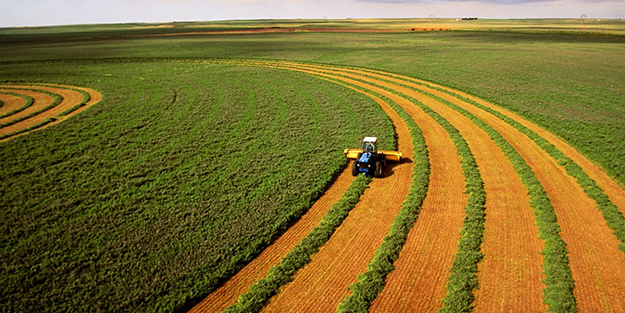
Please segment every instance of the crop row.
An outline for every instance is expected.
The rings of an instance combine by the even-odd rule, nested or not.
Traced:
[[[464,219],[455,259],[451,269],[447,288],[448,292],[445,298],[443,311],[456,312],[470,310],[474,299],[473,292],[478,286],[476,274],[478,270],[477,266],[483,256],[480,251],[480,247],[483,240],[484,225],[485,193],[481,176],[474,158],[467,143],[457,129],[444,118],[427,106],[418,101],[400,93],[386,86],[378,86],[404,98],[417,105],[440,124],[449,134],[457,149],[466,183],[466,191],[469,195],[465,209],[466,214]],[[366,310],[377,294],[381,291],[383,282],[380,274],[373,276],[377,280],[374,292],[366,292],[367,296],[352,300],[354,304],[343,308],[347,311],[353,309],[359,311]],[[380,271],[386,275],[393,269]],[[400,251],[403,246],[395,247]],[[362,291],[356,291],[360,294],[366,294]],[[351,77],[350,79],[360,80]],[[361,80],[366,83],[371,83]]]
[[[414,83],[428,87],[446,93],[490,113],[509,124],[521,132],[526,135],[551,156],[559,161],[560,165],[564,166],[568,174],[576,178],[578,182],[588,196],[596,202],[598,207],[602,212],[605,219],[608,225],[613,231],[616,236],[621,242],[620,249],[625,252],[625,218],[616,205],[611,202],[609,198],[593,179],[588,176],[579,165],[569,158],[552,144],[532,130],[523,125],[517,121],[500,112],[475,101],[445,89],[414,81]],[[445,104],[453,105],[446,101]],[[429,97],[433,95],[426,93]]]
[[[587,195],[597,203],[597,206],[601,211],[608,225],[613,231],[616,236],[621,242],[620,249],[625,253],[625,218],[616,205],[613,204],[605,193],[597,184],[597,183],[586,174],[580,166],[568,157],[553,145],[533,131],[507,116],[497,111],[480,104],[470,99],[463,98],[457,95],[456,96],[498,117],[514,127],[529,137],[535,142],[551,156],[560,162],[558,163],[565,167],[568,174],[576,178],[578,182],[582,187]]]
[[[334,232],[342,223],[359,200],[360,197],[368,186],[371,178],[361,175],[354,180],[349,188],[338,202],[333,205],[331,209],[321,221],[319,225],[312,230],[309,234],[282,259],[279,265],[273,267],[265,278],[261,279],[251,286],[248,291],[239,297],[238,302],[226,309],[225,312],[256,312],[260,311],[268,300],[278,292],[281,287],[291,281],[296,271],[303,267],[311,261],[311,257],[326,243]]]
[[[5,113],[1,115],[0,114],[0,119],[9,116],[13,115],[20,112],[29,107],[34,103],[34,99],[32,97],[25,95],[17,93],[9,92],[2,91],[1,93],[19,97],[23,98],[25,101],[24,105],[11,111]]]
[[[560,228],[550,199],[532,170],[519,153],[503,136],[483,121],[464,109],[446,100],[422,90],[413,88],[416,91],[431,97],[457,111],[466,117],[489,134],[489,135],[511,161],[528,191],[530,198],[530,204],[534,209],[540,236],[545,243],[545,249],[541,252],[545,256],[543,267],[546,277],[545,281],[546,287],[544,291],[545,297],[545,302],[549,307],[549,312],[567,312],[576,311],[576,306],[574,294],[574,283],[569,265],[568,253],[565,243],[560,236]]]
[[[391,106],[406,123],[411,134],[413,146],[413,171],[409,193],[383,242],[376,251],[374,257],[369,264],[366,271],[358,276],[358,281],[349,287],[353,293],[339,304],[338,312],[366,312],[372,302],[383,289],[386,276],[394,269],[393,264],[405,243],[408,233],[413,226],[419,215],[422,203],[427,193],[430,174],[430,165],[427,147],[421,130],[412,118],[398,105],[388,98],[378,94],[378,96]]]
[[[15,88],[17,89],[21,89],[29,91],[33,91],[49,95],[53,98],[53,102],[43,108],[24,116],[17,118],[5,123],[0,124],[0,128],[6,127],[12,125],[30,118],[40,114],[53,108],[60,104],[64,98],[57,94],[50,92],[42,90],[31,89],[25,88]]]

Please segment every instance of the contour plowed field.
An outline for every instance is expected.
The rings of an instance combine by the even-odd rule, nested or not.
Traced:
[[[101,100],[101,95],[96,91],[92,89],[58,85],[36,85],[32,86],[22,85],[0,85],[0,100],[7,102],[0,112],[0,141],[8,140],[17,136],[25,134],[30,131],[37,130],[60,122],[78,113]],[[30,97],[30,104],[25,102]]]
[[[216,61],[236,65],[281,68],[333,81],[372,97],[388,114],[396,128],[398,149],[411,160],[413,148],[407,125],[387,102],[392,101],[414,120],[423,133],[431,163],[428,190],[419,214],[394,265],[395,269],[386,277],[384,290],[364,308],[377,312],[413,311],[419,312],[440,310],[449,300],[450,269],[457,264],[470,268],[468,261],[455,258],[462,227],[476,227],[465,218],[465,208],[468,204],[465,184],[473,178],[465,177],[457,143],[447,132],[453,127],[465,141],[481,175],[486,196],[484,230],[478,247],[483,256],[477,259],[477,272],[469,275],[477,278],[479,289],[472,289],[473,299],[454,299],[450,301],[469,301],[476,311],[519,312],[545,311],[568,294],[575,299],[569,308],[587,312],[621,312],[625,306],[625,253],[618,248],[623,242],[623,215],[625,208],[625,191],[597,166],[558,138],[517,115],[464,93],[409,77],[376,71],[284,62],[243,61]],[[404,162],[389,169],[381,179],[374,179],[348,217],[327,242],[278,294],[269,300],[263,311],[324,312],[335,311],[341,301],[350,294],[349,285],[357,281],[357,275],[366,271],[409,191],[412,169],[411,163]],[[277,264],[296,242],[280,239],[193,310],[218,311],[235,302],[235,297],[260,278],[265,276],[269,266],[258,267],[258,263]],[[554,259],[563,260],[574,281],[574,291],[554,284],[551,269]],[[546,250],[543,232],[558,226],[562,231],[550,232],[566,244],[565,251]],[[530,195],[541,194],[528,184],[527,173],[521,172],[519,162],[530,169],[545,195],[543,203],[533,202]],[[580,173],[572,170],[540,141],[545,140],[582,169]],[[303,236],[321,217],[310,219],[307,214],[301,220],[308,228],[294,228],[285,233],[296,232]],[[552,207],[556,219],[546,222],[539,208]],[[513,162],[513,157],[497,138],[503,140],[520,158]],[[280,251],[268,262],[266,256],[272,251]],[[337,192],[334,201],[341,197],[334,186],[328,192]],[[549,294],[544,290],[559,290]],[[525,126],[532,134],[515,123]]]

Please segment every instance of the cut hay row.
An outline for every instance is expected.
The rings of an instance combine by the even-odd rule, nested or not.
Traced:
[[[598,310],[621,305],[623,285],[619,280],[625,268],[625,261],[618,251],[618,240],[605,225],[605,221],[589,196],[581,187],[574,177],[569,175],[571,171],[558,164],[551,157],[554,148],[540,143],[538,138],[528,138],[505,119],[490,115],[488,112],[462,100],[426,87],[421,86],[422,89],[456,104],[482,119],[502,135],[521,153],[541,182],[553,204],[560,225],[563,229],[562,236],[571,254],[571,268],[577,287],[575,294],[579,308],[585,310]],[[566,302],[570,304],[572,300],[553,299],[547,303],[562,303],[561,307],[567,308]],[[554,286],[558,285],[568,289],[566,282],[550,279]],[[549,296],[563,297],[560,292]],[[601,193],[598,187],[591,192]],[[597,281],[601,281],[601,288],[597,288]],[[603,257],[599,257],[596,251],[601,251]],[[570,208],[580,208],[573,213]],[[564,164],[572,166],[573,162]],[[552,159],[549,162],[540,162]]]
[[[232,305],[236,303],[240,296],[244,294],[252,284],[268,275],[270,269],[280,264],[281,260],[318,224],[331,208],[342,196],[347,190],[350,184],[353,179],[349,168],[346,168],[325,192],[301,218],[283,234],[259,255],[227,281],[190,310],[190,312],[220,312]]]
[[[311,263],[296,273],[293,282],[287,284],[281,292],[271,299],[263,311],[270,312],[283,312],[286,308],[294,312],[321,312],[334,311],[341,300],[349,294],[348,286],[356,280],[358,274],[366,270],[367,265],[388,232],[395,216],[399,213],[401,205],[408,194],[413,165],[411,162],[403,162],[386,169],[382,179],[373,180],[370,184],[370,188],[365,192],[356,206],[330,239],[312,258]],[[382,102],[378,102],[394,123],[397,136],[397,149],[408,159],[412,159],[413,147],[409,131],[406,125],[392,108]]]
[[[502,310],[521,307],[534,311],[575,311],[576,302],[579,310],[602,310],[621,306],[623,285],[619,280],[625,267],[621,263],[625,261],[619,251],[620,237],[619,213],[623,190],[606,175],[580,154],[552,135],[517,116],[493,106],[489,107],[483,101],[457,91],[397,75],[375,71],[281,62],[248,61],[243,65],[267,66],[299,71],[338,80],[390,99],[388,92],[422,106],[449,121],[475,153],[476,165],[483,177],[487,200],[486,235],[480,249],[484,254],[484,260],[479,266],[479,291],[473,291],[474,284],[464,296],[449,294],[450,301],[461,301],[466,309],[498,308]],[[416,248],[410,245],[413,234],[421,230],[415,226],[410,232],[404,249],[394,265],[398,268],[386,278],[386,287],[370,309],[402,308],[396,302],[409,303],[407,296],[398,296],[402,284],[393,284],[393,275],[406,268],[414,271],[419,266],[401,261]],[[321,299],[309,294],[280,304],[291,307],[300,302],[314,302]],[[427,211],[428,193],[420,217],[414,225],[419,226]],[[425,274],[423,270],[408,279],[403,276],[404,281],[414,281]],[[570,272],[576,281],[575,298],[571,295],[573,286]],[[434,275],[430,280],[436,281],[445,280],[445,275]],[[571,257],[570,270],[567,263],[567,247]],[[432,161],[432,177],[435,177],[436,162]],[[614,220],[610,229],[604,222]],[[300,295],[311,290],[299,288]],[[565,161],[563,166],[552,158]],[[413,288],[408,298],[418,292]],[[377,306],[385,300],[388,306]],[[310,280],[314,273],[312,269],[308,275]],[[276,298],[288,298],[280,293]],[[368,296],[364,303],[374,300]],[[537,270],[542,264],[544,273]],[[430,299],[434,304],[441,299]],[[428,150],[432,156],[432,149],[428,144]],[[311,308],[304,304],[298,308]],[[596,284],[601,281],[601,288]]]
[[[517,260],[517,268],[511,268],[504,260],[489,258],[495,262],[488,273],[497,274],[507,279],[501,280],[490,279],[487,281],[508,282],[508,286],[496,286],[495,290],[503,290],[507,293],[501,296],[509,301],[503,307],[524,307],[531,310],[542,309],[542,290],[540,267],[542,263],[541,246],[527,195],[527,191],[509,160],[485,132],[456,112],[440,105],[435,99],[421,95],[391,84],[392,89],[405,95],[410,96],[409,100],[437,118],[444,125],[449,121],[453,125],[446,125],[447,131],[453,134],[459,132],[462,137],[455,139],[465,138],[471,146],[481,173],[485,181],[487,212],[494,228],[489,229],[487,233],[504,237],[492,241],[492,249],[504,249],[504,251],[495,251],[490,255],[507,255],[509,259]],[[466,285],[462,288],[452,287],[451,290],[463,290],[464,296],[450,294],[447,298],[447,309],[453,311],[468,309],[472,302],[471,292],[476,285],[473,278],[467,273],[475,273],[477,268],[471,267],[457,271],[465,274],[459,275]],[[473,251],[479,252],[479,236],[473,239],[478,245],[473,247]],[[480,259],[477,254],[470,266],[475,266]],[[379,85],[385,85],[384,81],[368,79]],[[428,108],[435,107],[444,119]],[[495,294],[487,299],[502,299]],[[463,297],[465,301],[452,300]],[[489,246],[485,246],[484,252],[488,251]],[[361,79],[367,79],[362,76],[355,76]],[[499,240],[508,244],[499,244]],[[465,262],[468,257],[461,257]]]
[[[3,104],[4,104],[0,109],[0,120],[4,118],[18,113],[31,106],[34,102],[33,98],[22,94],[9,92],[0,92],[0,99],[4,99]]]
[[[100,101],[101,95],[96,91],[86,88],[57,85],[50,85],[38,84],[28,85],[6,84],[0,86],[0,92],[10,95],[14,94],[18,97],[23,97],[25,101],[22,106],[13,109],[0,117],[0,141],[8,140],[20,135],[52,125],[62,121],[78,113],[87,107]]]
[[[249,290],[245,293],[241,295],[236,303],[228,307],[224,312],[255,312],[260,311],[271,297],[278,293],[280,288],[292,280],[295,273],[311,261],[311,256],[318,252],[319,248],[324,245],[352,210],[367,187],[371,179],[365,176],[360,176],[353,180],[349,189],[345,192],[340,200],[336,202],[315,228],[311,231],[281,260],[279,265],[272,267],[267,275],[250,286]]]
[[[453,141],[450,131],[440,124],[436,117],[431,116],[422,112],[418,113],[413,110],[415,108],[413,104],[407,100],[381,87],[377,87],[369,82],[361,82],[352,77],[348,78],[338,75],[342,73],[332,70],[320,69],[312,70],[305,66],[301,66],[294,69],[301,71],[323,76],[329,76],[351,84],[365,88],[390,98],[404,109],[408,111],[412,118],[418,121],[422,121],[425,114],[430,119],[430,123],[425,125],[424,130],[430,127],[442,127],[439,136],[442,134],[442,138],[435,136],[429,139],[430,142],[437,142],[451,139],[450,145],[454,148],[446,149],[448,153],[452,153],[447,160],[458,160],[457,172],[450,171],[445,174],[448,186],[458,186],[458,188],[454,188],[447,190],[450,203],[452,204],[452,211],[455,208],[457,218],[451,217],[457,228],[448,229],[449,232],[443,235],[453,238],[445,242],[449,245],[437,247],[450,253],[442,253],[448,257],[437,263],[419,264],[418,267],[422,266],[431,271],[439,270],[446,277],[449,269],[452,265],[454,257],[454,251],[457,251],[457,241],[459,237],[453,235],[455,229],[457,234],[461,233],[462,220],[465,215],[464,209],[468,202],[467,196],[463,196],[465,189],[463,185],[465,181],[465,177],[461,168],[462,161],[458,156],[456,144]],[[425,293],[418,296],[427,296],[432,302],[424,304],[427,307],[438,306],[445,293],[446,278],[436,284],[430,284],[426,288],[432,290],[437,291],[441,298],[437,298],[429,293]],[[367,301],[357,301],[355,302],[368,305],[374,297],[369,296]],[[375,280],[379,282],[382,277],[379,272]],[[414,293],[404,286],[404,293]],[[436,211],[439,208],[424,208],[423,212],[427,209]],[[432,164],[439,161],[431,159]],[[382,308],[382,310],[387,310],[387,308]]]

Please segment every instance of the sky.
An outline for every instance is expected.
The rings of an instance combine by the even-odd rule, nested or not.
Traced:
[[[297,18],[330,19],[353,18],[426,18],[431,16],[452,18],[463,17],[496,18],[579,18],[583,13],[589,18],[625,18],[625,0],[427,0],[0,0],[0,27],[81,24],[144,22],[200,21],[240,19],[288,19]]]

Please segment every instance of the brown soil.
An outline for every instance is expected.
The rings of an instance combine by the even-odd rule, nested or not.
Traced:
[[[544,310],[542,289],[545,285],[540,281],[545,277],[541,273],[542,256],[540,255],[543,245],[539,239],[533,211],[529,204],[527,190],[510,161],[486,133],[464,116],[433,99],[403,87],[371,78],[351,73],[344,73],[344,75],[372,82],[398,91],[414,98],[434,109],[458,129],[468,143],[474,155],[483,178],[486,192],[486,210],[487,218],[484,242],[481,249],[485,255],[484,260],[480,264],[480,289],[476,296],[478,308],[497,308],[503,311],[519,308],[531,311]],[[431,303],[426,302],[433,300],[432,291],[426,290],[427,296],[406,295],[419,300],[403,305],[419,310],[438,309],[441,302]],[[389,300],[386,306],[379,305],[379,311],[395,311],[398,301]],[[398,277],[402,280],[415,280],[419,277],[405,277],[398,265],[396,271],[389,277]],[[406,110],[415,106],[404,101],[399,101]],[[431,157],[433,164],[438,160],[449,159]],[[425,264],[427,271],[431,271],[432,264]],[[428,282],[419,282],[421,287]],[[414,292],[414,288],[408,288],[409,292]],[[452,257],[446,270],[451,266]],[[442,288],[441,297],[446,293]],[[394,293],[392,297],[402,296]],[[412,261],[410,267],[415,267]],[[455,252],[455,245],[451,251]],[[378,302],[385,301],[381,298]],[[434,301],[443,300],[439,298]]]
[[[51,96],[34,91],[30,91],[21,89],[11,89],[11,86],[0,86],[1,90],[25,95],[33,98],[34,100],[33,104],[28,108],[10,116],[0,119],[0,123],[6,123],[18,118],[20,118],[42,109],[53,102],[54,100]],[[0,128],[0,134],[5,134],[13,131],[7,131],[7,129],[12,126]],[[20,123],[12,125],[13,127]],[[16,128],[21,130],[21,127]],[[23,88],[22,85],[18,87]]]
[[[33,97],[34,101],[32,106],[18,113],[0,120],[0,123],[5,123],[14,119],[25,116],[44,108],[55,100],[51,96],[35,91],[24,90],[27,89],[47,91],[58,95],[63,98],[62,102],[58,105],[46,111],[20,122],[6,127],[0,128],[0,134],[9,134],[38,124],[50,117],[56,118],[56,121],[49,123],[42,127],[35,129],[38,130],[56,124],[82,111],[101,100],[101,95],[96,91],[91,89],[57,85],[38,85],[34,86],[14,85],[1,85],[0,89],[22,94]],[[68,88],[79,89],[89,93],[91,98],[86,105],[71,113],[62,117],[57,116],[61,113],[76,105],[81,103],[83,99],[82,95],[78,92]],[[3,139],[2,141],[8,140],[29,133],[25,132],[14,136]]]
[[[312,261],[295,275],[294,281],[284,287],[278,295],[272,298],[263,311],[267,312],[325,312],[334,311],[341,300],[349,294],[348,286],[356,280],[358,274],[366,270],[367,265],[374,256],[375,251],[385,237],[409,190],[412,162],[403,162],[385,170],[384,179],[374,179],[356,206],[326,244],[312,257]],[[398,149],[409,161],[412,157],[413,149],[408,128],[395,112],[383,101],[365,92],[357,90],[368,95],[378,102],[391,119],[396,128]]]
[[[241,295],[246,292],[249,287],[258,280],[265,277],[268,273],[271,267],[278,265],[283,258],[316,226],[349,187],[353,179],[350,170],[348,166],[333,183],[308,211],[302,216],[298,222],[291,227],[258,256],[220,287],[207,296],[204,300],[190,310],[190,312],[220,312],[236,302]]]
[[[0,115],[2,115],[12,111],[21,107],[26,103],[26,100],[23,98],[7,94],[4,94],[0,93],[0,99],[4,102],[4,106],[0,107]]]

